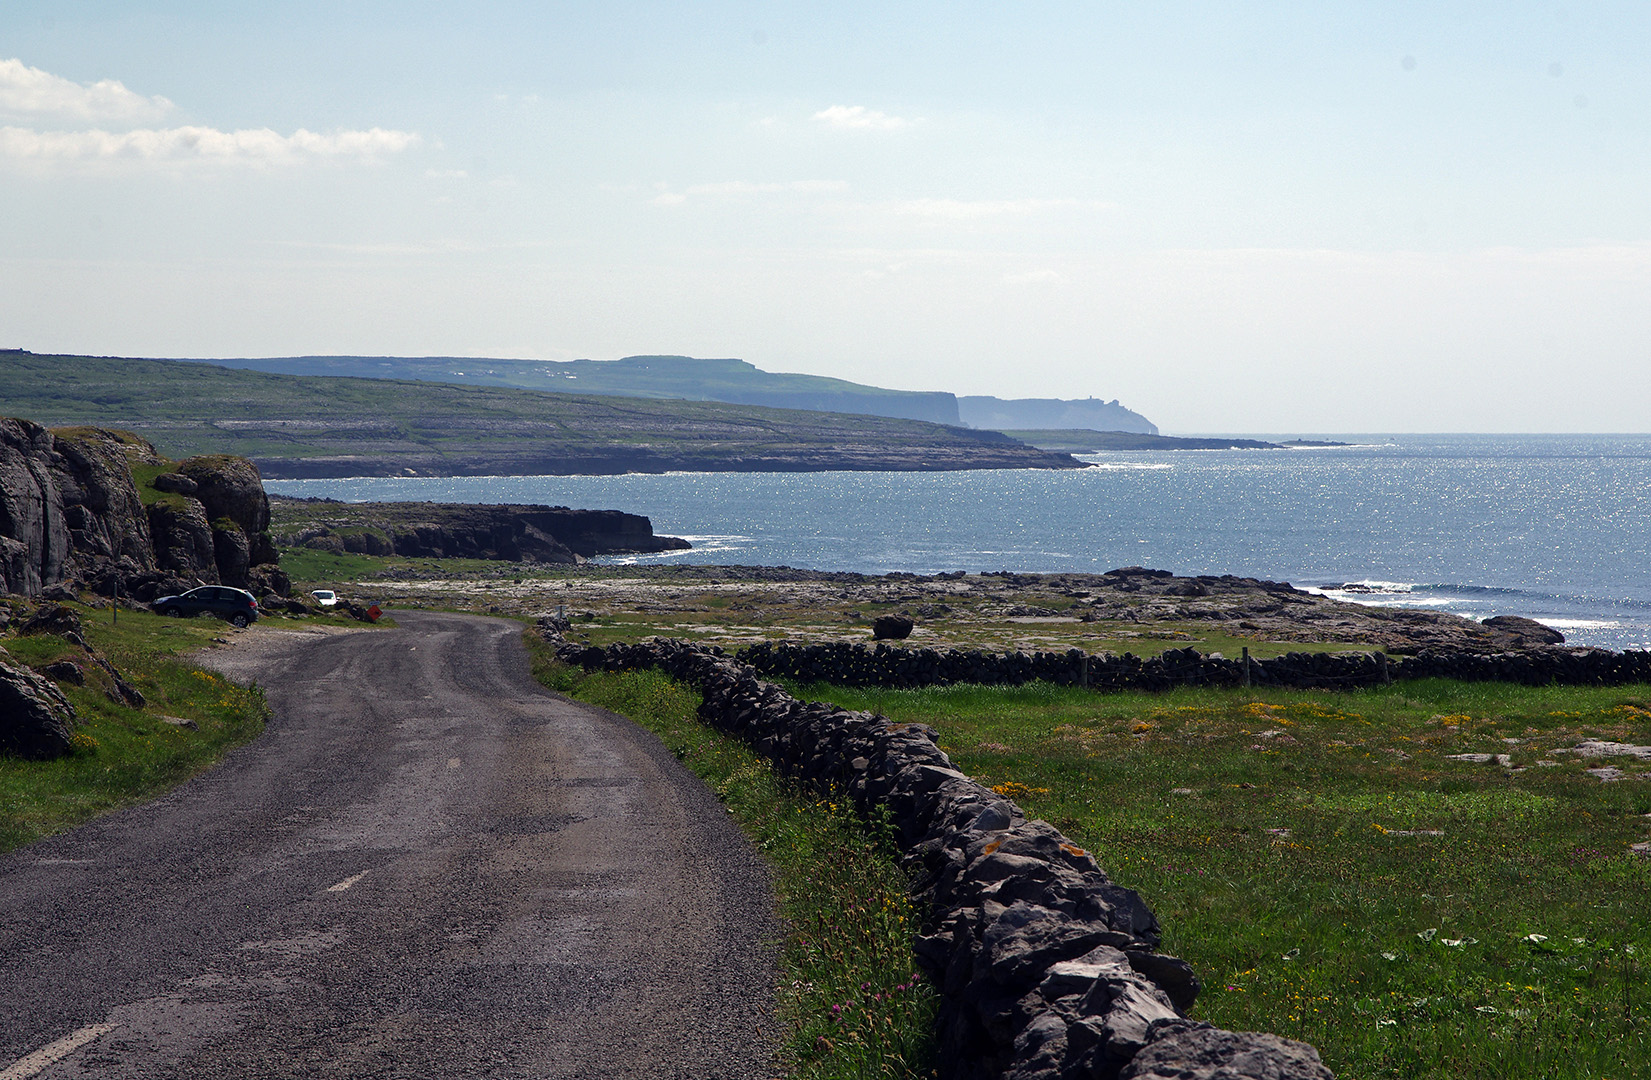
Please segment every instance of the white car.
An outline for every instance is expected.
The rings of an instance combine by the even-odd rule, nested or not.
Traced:
[[[311,595],[320,607],[332,607],[337,605],[338,601],[336,593],[332,590],[319,589],[311,592]]]

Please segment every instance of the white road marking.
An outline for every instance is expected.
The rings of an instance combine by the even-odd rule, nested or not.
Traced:
[[[446,766],[451,769],[458,769],[461,765],[461,759],[457,758],[449,758]]]
[[[346,891],[366,876],[367,871],[363,871],[328,887],[327,891],[337,893]],[[3,1076],[0,1080],[6,1080]]]
[[[118,1028],[119,1024],[105,1023],[84,1027],[58,1040],[27,1055],[0,1072],[0,1080],[23,1080],[36,1075],[51,1065],[61,1060],[83,1046]]]

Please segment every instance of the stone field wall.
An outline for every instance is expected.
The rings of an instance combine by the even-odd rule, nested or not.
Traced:
[[[1123,1078],[1130,1080],[1326,1080],[1331,1076],[1312,1047],[1270,1034],[1229,1032],[1185,1018],[1200,986],[1186,962],[1158,953],[1159,922],[1135,892],[1115,884],[1093,858],[1046,822],[1027,819],[1015,804],[957,770],[935,743],[933,730],[823,703],[803,703],[718,649],[674,641],[592,647],[570,644],[547,622],[542,629],[562,660],[593,670],[657,669],[703,692],[702,720],[745,741],[784,774],[812,787],[846,793],[863,813],[886,812],[899,838],[917,898],[926,906],[928,931],[916,941],[916,953],[942,997],[937,1025],[943,1076],[956,1080]],[[1047,677],[1030,659],[1004,661],[1008,670],[1030,678]]]
[[[1129,654],[1087,654],[1081,651],[992,653],[975,650],[912,648],[857,642],[817,644],[760,643],[740,651],[738,658],[764,675],[803,682],[824,681],[845,685],[909,688],[956,683],[1017,685],[1039,679],[1061,685],[1087,685],[1100,690],[1165,690],[1180,686],[1236,687],[1246,684],[1246,662],[1182,649],[1145,659]],[[1351,688],[1380,685],[1392,680],[1443,677],[1469,681],[1504,681],[1535,685],[1619,685],[1651,681],[1651,651],[1541,648],[1500,654],[1425,652],[1409,657],[1390,657],[1380,652],[1292,653],[1269,659],[1247,661],[1249,683],[1256,686],[1298,688]]]

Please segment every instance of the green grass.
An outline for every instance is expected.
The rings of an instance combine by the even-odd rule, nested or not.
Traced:
[[[392,560],[387,558],[361,554],[335,553],[300,547],[280,548],[280,567],[295,584],[319,584],[358,580],[381,575]]]
[[[934,994],[917,973],[910,943],[917,920],[889,830],[859,821],[847,803],[806,792],[787,782],[743,744],[698,722],[699,694],[653,671],[587,674],[556,662],[535,634],[524,635],[534,658],[534,673],[548,687],[630,717],[653,733],[717,794],[774,869],[783,930],[779,1006],[787,1031],[780,1062],[794,1080],[924,1077],[932,1073]]]
[[[848,407],[854,404],[909,402],[916,408],[928,403],[934,419],[956,424],[956,414],[942,412],[938,394],[885,389],[822,376],[763,371],[741,360],[641,357],[612,361],[577,360],[561,362],[428,358],[325,357],[256,362],[257,369],[295,373],[425,380],[463,384],[502,385],[546,391],[566,391],[576,386],[580,393],[710,400],[755,400],[764,396],[793,400],[812,395],[820,399],[818,407],[832,406],[841,411],[873,411]]]
[[[62,686],[80,717],[74,753],[46,763],[0,757],[0,852],[72,827],[103,813],[149,799],[211,766],[229,750],[262,732],[267,710],[259,690],[240,687],[182,658],[226,631],[217,621],[167,619],[141,612],[121,612],[118,627],[109,624],[109,613],[76,606],[85,621],[84,637],[148,699],[144,710],[112,703],[106,693],[113,680],[90,662],[83,649],[51,635],[0,638],[12,664],[39,667],[62,658],[85,665],[86,686]],[[193,729],[164,722],[162,715],[193,721]]]
[[[1229,633],[1207,623],[1142,624],[1111,621],[1019,624],[973,613],[960,604],[949,619],[924,625],[925,637],[890,645],[895,648],[979,648],[989,651],[1063,651],[1076,647],[1091,653],[1133,654],[1145,658],[1187,647],[1236,659],[1246,647],[1258,661],[1296,652],[1325,653],[1375,649],[1369,643],[1268,641]],[[667,613],[608,610],[580,630],[579,637],[597,645],[640,642],[656,636],[694,635],[696,639],[736,650],[758,638],[776,642],[797,642],[811,636],[830,641],[850,640],[873,645],[870,627],[876,615],[912,606],[908,603],[820,602],[803,605],[777,603],[760,594],[696,593],[685,587],[688,601],[704,611],[680,610]],[[567,572],[529,572],[532,578],[567,577]],[[287,567],[289,549],[283,549],[282,566]]]
[[[1340,1077],[1651,1077],[1651,923],[1651,862],[1627,848],[1651,837],[1651,768],[1618,758],[1631,779],[1605,784],[1583,770],[1603,763],[1550,753],[1587,737],[1651,744],[1651,688],[1575,689],[1429,681],[1355,693],[1214,691],[1105,695],[1049,686],[880,691],[809,685],[800,694],[932,725],[960,768],[1005,792],[1091,850],[1118,882],[1140,890],[1165,926],[1165,950],[1191,961],[1206,985],[1193,1015],[1227,1028],[1270,1031],[1312,1042]],[[1508,753],[1519,771],[1449,760],[1456,753]]]
[[[130,463],[132,478],[141,503],[146,507],[165,498],[166,494],[153,487],[154,480],[160,475],[175,471],[176,463],[152,464],[134,461]]]
[[[315,586],[383,578],[385,584],[393,586],[397,582],[396,574],[404,572],[414,578],[481,578],[481,588],[489,581],[507,576],[514,579],[549,577],[546,570],[537,565],[495,560],[378,556],[350,553],[336,553],[303,547],[280,547],[280,568],[287,573],[295,585]]]

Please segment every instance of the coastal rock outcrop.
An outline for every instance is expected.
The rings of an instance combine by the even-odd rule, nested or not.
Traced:
[[[203,506],[196,500],[178,494],[153,502],[148,509],[148,519],[153,538],[155,555],[159,569],[184,578],[197,578],[208,585],[218,583],[214,537]]]
[[[26,419],[0,418],[0,592],[33,595],[72,585],[144,600],[164,591],[205,583],[278,585],[285,580],[272,565],[277,557],[267,534],[269,510],[256,467],[248,460],[217,455],[185,460],[174,473],[161,473],[147,507],[133,478],[132,465],[165,465],[149,443],[129,433],[92,428],[47,429]]]
[[[132,479],[129,449],[141,455],[151,448],[136,445],[129,438],[102,429],[80,428],[53,432],[53,448],[61,464],[54,463],[54,476],[63,507],[64,523],[69,533],[68,546],[79,570],[101,562],[119,562],[135,570],[153,567],[152,547],[142,503]]]
[[[578,510],[560,506],[426,503],[342,503],[330,500],[277,498],[272,501],[278,523],[276,531],[281,543],[336,552],[413,557],[454,557],[569,564],[600,555],[684,550],[691,546],[686,540],[654,534],[649,517],[610,510]]]
[[[211,579],[236,587],[248,587],[253,567],[262,562],[275,562],[274,549],[267,536],[270,519],[269,504],[258,469],[250,460],[226,455],[205,455],[182,461],[176,474],[195,485],[193,496],[176,495],[197,502],[209,527],[210,558],[198,561],[194,575],[204,581]]]
[[[1520,616],[1504,615],[1485,618],[1481,625],[1508,640],[1509,646],[1513,648],[1562,644],[1566,641],[1563,633],[1532,619]]]
[[[196,489],[192,496],[202,504],[209,520],[226,519],[233,522],[247,535],[255,535],[268,529],[270,520],[269,504],[257,466],[249,459],[225,455],[206,455],[188,459],[180,463],[177,473],[194,482]]]
[[[32,595],[48,584],[59,580],[68,557],[68,533],[63,519],[62,504],[53,475],[54,441],[47,429],[26,420],[0,418],[0,591]]]

